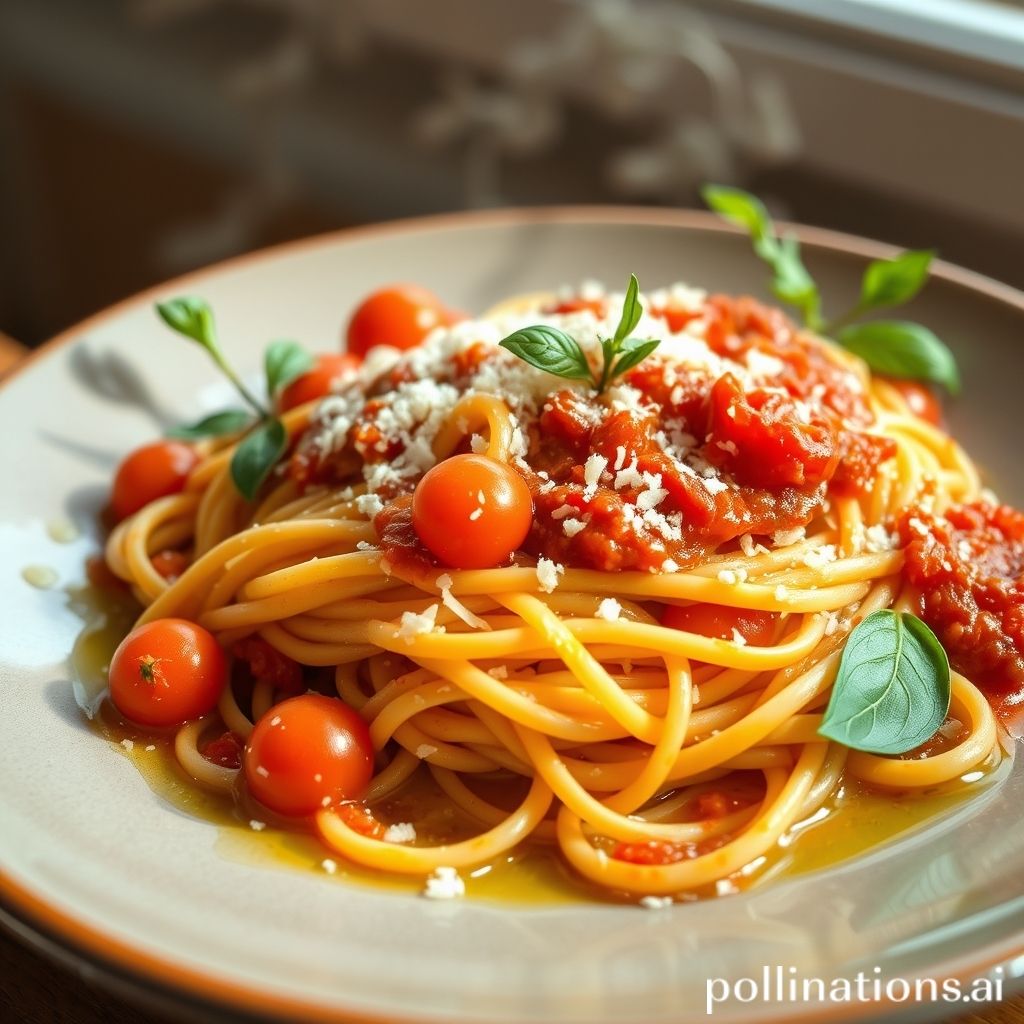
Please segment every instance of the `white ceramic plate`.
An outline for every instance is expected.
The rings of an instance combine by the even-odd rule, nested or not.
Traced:
[[[1018,956],[1009,974],[1024,972],[1024,758],[1006,782],[937,822],[844,865],[721,900],[658,912],[610,905],[513,906],[462,901],[442,902],[345,884],[318,874],[236,862],[216,852],[218,828],[175,811],[153,794],[131,763],[87,728],[72,696],[67,658],[79,625],[61,588],[81,580],[83,558],[97,547],[94,518],[104,500],[113,466],[126,450],[156,435],[164,420],[191,418],[216,401],[219,385],[200,352],[175,343],[151,312],[152,301],[187,291],[204,294],[215,307],[226,349],[236,364],[253,367],[267,339],[293,336],[314,347],[334,348],[348,309],[369,290],[396,279],[422,282],[459,307],[479,311],[503,296],[594,276],[614,285],[634,271],[648,288],[682,278],[717,290],[763,292],[765,274],[744,240],[706,215],[605,209],[567,209],[443,217],[333,235],[240,259],[170,284],[98,316],[65,335],[0,389],[0,692],[0,889],[6,914],[24,933],[117,979],[132,978],[152,993],[295,1019],[421,1021],[648,1022],[703,1018],[707,978],[759,977],[767,964],[829,979],[877,965],[893,975],[970,976]],[[1018,450],[1024,295],[943,265],[910,313],[938,329],[959,353],[966,390],[953,415],[953,429],[1008,499],[1024,501]],[[853,295],[865,257],[887,254],[881,245],[803,229],[810,264],[835,306]],[[732,1004],[717,1007],[718,1020],[873,1018],[901,1007]],[[33,590],[20,575],[29,563],[51,566],[61,578],[56,590]],[[50,540],[44,525],[62,514],[72,517],[83,537],[70,545]],[[141,381],[150,394],[150,409],[125,399]],[[939,1017],[959,1008],[921,1008]]]

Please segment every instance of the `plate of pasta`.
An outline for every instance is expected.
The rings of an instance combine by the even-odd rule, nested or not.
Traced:
[[[282,247],[193,274],[100,314],[46,348],[0,390],[6,480],[1,500],[4,728],[0,890],[4,919],[49,948],[157,997],[282,1019],[433,1022],[878,1019],[910,1009],[938,1017],[1007,993],[1024,971],[1024,772],[1016,755],[1024,708],[1024,513],[1024,489],[1015,448],[1024,295],[916,252],[772,222],[761,202],[734,188],[708,187],[709,213],[577,208],[459,215],[360,229]]]

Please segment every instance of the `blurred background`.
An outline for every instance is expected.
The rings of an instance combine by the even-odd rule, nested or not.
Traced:
[[[938,247],[942,257],[1024,287],[1024,0],[250,0],[0,0],[0,331],[33,345],[95,310],[160,280],[240,252],[333,228],[438,211],[512,205],[600,202],[695,206],[701,181],[732,182],[754,190],[780,215],[916,247]]]

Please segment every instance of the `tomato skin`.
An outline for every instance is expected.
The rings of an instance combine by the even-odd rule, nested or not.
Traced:
[[[668,605],[662,615],[661,624],[667,627],[708,637],[726,640],[734,640],[733,629],[737,631],[747,643],[757,646],[765,646],[771,643],[775,633],[776,617],[772,612],[701,603],[687,606]]]
[[[324,397],[330,393],[335,382],[353,376],[358,370],[361,364],[361,358],[350,352],[344,353],[322,353],[316,356],[316,364],[312,369],[293,380],[281,393],[278,399],[278,408],[282,413],[307,403]]]
[[[305,694],[290,698],[274,706],[256,723],[245,748],[243,763],[248,788],[255,799],[279,814],[298,817],[312,815],[323,807],[358,798],[366,788],[373,774],[373,748],[368,728],[358,713],[338,699],[315,694]]]
[[[124,717],[141,725],[160,727],[179,724],[199,718],[214,708],[227,681],[228,665],[224,653],[212,635],[202,627],[186,620],[169,618],[152,621],[134,629],[117,648],[110,664],[109,681],[111,698],[115,706]]]
[[[462,454],[445,460],[428,470],[417,486],[413,496],[412,521],[415,532],[429,551],[444,565],[460,569],[492,568],[505,563],[524,541],[532,525],[533,504],[529,488],[521,476],[508,465],[482,455]]]
[[[891,386],[901,394],[913,414],[937,427],[942,427],[944,422],[942,405],[934,391],[925,384],[913,380],[894,378],[883,378]]]
[[[436,326],[448,326],[465,318],[462,314],[448,309],[435,294],[418,285],[394,285],[378,290],[365,299],[352,315],[346,330],[346,347],[348,352],[363,358],[376,345],[388,345],[402,350],[417,347]]]
[[[154,500],[181,492],[184,488],[190,473],[200,460],[193,447],[182,442],[172,441],[158,441],[135,450],[122,461],[115,475],[111,496],[111,509],[116,520],[120,521],[135,513]]]

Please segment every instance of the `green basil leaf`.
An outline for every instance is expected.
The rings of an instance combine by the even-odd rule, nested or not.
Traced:
[[[611,379],[617,377],[636,366],[659,346],[660,340],[644,340],[636,338],[627,338],[621,343],[620,350],[621,354],[610,374]]]
[[[893,755],[907,752],[929,739],[944,722],[949,708],[951,690],[949,664],[943,648],[928,626],[912,614],[881,610],[869,615],[850,635],[840,663],[839,672],[818,734],[854,749],[882,755]]]
[[[592,373],[584,352],[576,341],[561,330],[548,325],[536,325],[518,330],[501,341],[500,345],[532,366],[557,376],[569,379],[592,379]]]
[[[226,410],[211,414],[191,424],[178,426],[167,431],[167,436],[175,439],[190,440],[221,436],[234,433],[245,428],[252,420],[251,414],[244,410]]]
[[[186,296],[173,299],[156,305],[157,313],[166,324],[177,332],[195,341],[211,352],[217,352],[216,333],[212,310],[205,300],[194,296]]]
[[[287,434],[281,421],[275,418],[267,418],[255,427],[239,444],[232,458],[230,469],[233,481],[240,494],[249,501],[253,499],[284,453],[287,446]]]
[[[779,239],[774,225],[763,203],[754,196],[741,190],[725,186],[709,185],[702,189],[701,194],[708,206],[727,220],[746,229],[750,234],[756,254],[773,270],[772,291],[776,297],[797,307],[800,311],[806,326],[816,330],[821,324],[820,310],[821,304],[817,285],[803,264],[798,240],[791,236]]]
[[[786,236],[781,240],[773,257],[768,261],[774,272],[772,287],[773,292],[778,298],[795,306],[800,310],[806,325],[815,329],[819,324],[820,297],[816,283],[803,264],[798,240],[792,236]]]
[[[312,369],[315,363],[314,357],[295,341],[280,340],[272,342],[266,349],[264,360],[268,394],[273,398],[277,393],[298,377]]]
[[[953,394],[959,393],[960,377],[954,356],[941,340],[930,330],[922,325],[905,321],[873,321],[843,328],[836,339],[847,349],[864,359],[873,371],[887,376],[922,380],[942,385]]]
[[[635,274],[631,274],[630,279],[624,299],[621,317],[615,332],[613,340],[616,346],[629,336],[638,324],[643,312],[643,307],[638,298],[639,285]]]
[[[701,196],[708,207],[728,221],[748,231],[761,258],[767,258],[767,254],[761,248],[775,249],[775,231],[770,217],[764,204],[754,195],[733,187],[717,185],[706,185],[701,190]]]
[[[862,281],[860,309],[864,311],[885,306],[899,305],[912,299],[924,285],[927,280],[934,253],[929,250],[907,251],[889,260],[872,261],[866,269]]]

